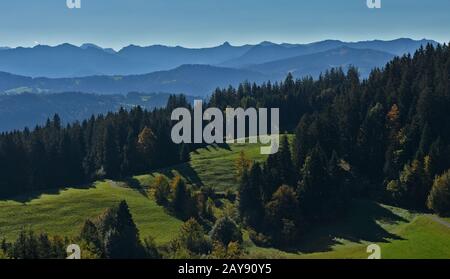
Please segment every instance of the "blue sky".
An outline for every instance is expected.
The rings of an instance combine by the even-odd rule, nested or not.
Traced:
[[[156,44],[179,45],[190,47],[202,47],[216,45],[228,41],[235,45],[260,42],[266,40],[277,42],[304,43],[326,39],[338,39],[348,41],[380,39],[392,39],[402,37],[434,39],[443,42],[450,42],[450,0],[382,0],[382,9],[367,9],[366,0],[82,0],[82,9],[71,10],[66,7],[66,0],[0,0],[0,46],[32,46],[38,43],[43,44],[55,45],[66,42],[78,45],[85,42],[95,43],[105,47],[119,48],[129,44],[146,45]]]

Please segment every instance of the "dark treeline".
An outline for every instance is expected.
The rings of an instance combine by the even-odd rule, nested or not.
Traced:
[[[316,81],[306,79],[294,81],[290,75],[283,84],[267,84],[260,86],[244,84],[237,89],[217,90],[211,100],[211,104],[224,107],[228,104],[239,106],[280,107],[281,127],[289,132],[296,125],[293,143],[289,144],[287,138],[282,138],[280,152],[269,157],[265,164],[237,164],[243,167],[239,197],[239,211],[245,223],[255,230],[250,236],[256,243],[283,246],[293,244],[309,224],[328,222],[343,213],[350,198],[365,198],[382,201],[417,210],[431,209],[442,215],[450,215],[450,182],[448,170],[450,166],[450,49],[447,45],[434,47],[430,45],[417,51],[414,56],[397,57],[382,69],[374,69],[368,80],[360,81],[357,70],[351,67],[346,74],[340,69],[328,71]]]
[[[137,107],[129,111],[122,109],[118,112],[94,117],[80,123],[76,122],[63,127],[58,115],[47,121],[46,125],[37,127],[32,131],[28,130],[5,133],[0,134],[0,196],[5,197],[38,190],[55,188],[85,183],[100,178],[110,178],[117,179],[180,162],[187,147],[176,145],[170,140],[171,125],[170,116],[172,108],[189,105],[183,96],[171,96],[168,101],[167,108],[147,111]]]

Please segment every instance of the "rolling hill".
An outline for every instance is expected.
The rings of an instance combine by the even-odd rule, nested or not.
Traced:
[[[150,110],[157,107],[164,107],[167,103],[170,94],[160,93],[143,94],[137,93],[130,93],[126,95],[106,95],[90,94],[74,92],[67,92],[58,94],[32,94],[28,93],[9,95],[0,95],[0,132],[24,129],[26,127],[33,128],[37,125],[44,125],[47,119],[53,117],[54,114],[58,114],[63,123],[72,123],[76,121],[82,121],[89,118],[93,115],[104,114],[117,111],[122,107],[128,109],[138,105],[146,109]],[[187,97],[189,101],[193,102],[194,97]]]
[[[56,234],[75,236],[79,231],[84,219],[96,216],[109,207],[123,199],[127,201],[142,238],[153,235],[158,245],[164,245],[177,236],[181,222],[169,214],[161,207],[157,206],[152,197],[148,195],[152,180],[158,173],[171,177],[176,174],[181,174],[192,186],[209,185],[220,191],[228,189],[235,189],[236,185],[232,172],[234,160],[243,149],[250,158],[257,160],[265,159],[258,153],[259,145],[238,145],[211,146],[192,153],[192,162],[158,171],[151,174],[134,177],[133,183],[107,181],[97,182],[89,186],[78,188],[68,188],[59,192],[36,193],[0,202],[0,235],[10,239],[14,238],[23,226]],[[398,259],[413,258],[447,258],[450,253],[450,228],[438,222],[432,216],[408,211],[403,209],[362,200],[355,200],[346,218],[316,228],[307,234],[293,251],[283,251],[271,248],[256,247],[249,239],[247,233],[244,234],[244,245],[249,253],[246,257],[253,258],[316,258],[363,259],[367,258],[366,247],[372,243],[380,244],[383,259],[394,258]],[[219,205],[214,212],[220,216],[222,209]]]
[[[362,78],[367,78],[374,67],[382,67],[395,56],[386,52],[367,49],[355,49],[344,46],[323,52],[293,57],[261,64],[249,66],[246,69],[257,72],[263,73],[274,80],[278,80],[284,77],[290,72],[296,77],[301,77],[309,75],[316,78],[322,73],[329,69],[341,67],[345,70],[350,66],[357,66]]]
[[[0,72],[0,92],[11,93],[9,94],[25,92],[40,93],[77,92],[103,94],[125,94],[131,92],[153,92],[182,93],[193,96],[205,96],[209,94],[217,87],[227,87],[230,85],[236,86],[241,82],[247,80],[257,82],[261,82],[267,80],[266,76],[260,73],[244,69],[237,69],[218,67],[206,65],[184,65],[175,69],[167,71],[161,71],[143,75],[113,76],[94,76],[75,78],[34,78],[9,74]]]

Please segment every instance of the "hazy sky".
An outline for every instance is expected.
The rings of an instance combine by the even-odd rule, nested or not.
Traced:
[[[190,47],[202,47],[216,45],[228,41],[233,44],[257,43],[263,41],[301,43],[329,39],[337,39],[349,41],[409,37],[417,39],[427,38],[445,42],[450,42],[450,0],[382,0],[382,9],[367,9],[366,0],[82,0],[82,9],[67,9],[66,0],[0,0],[0,46],[32,46],[39,43],[54,45],[66,42],[78,45],[87,42],[95,43],[105,47],[119,48],[129,44],[148,45],[155,44],[178,45]]]

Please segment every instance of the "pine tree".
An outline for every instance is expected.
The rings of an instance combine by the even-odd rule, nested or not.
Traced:
[[[270,154],[269,156],[264,164],[263,173],[263,182],[261,192],[262,190],[262,198],[265,203],[269,201],[272,197],[273,193],[282,185],[281,175],[279,174],[279,170],[277,166],[277,157]]]
[[[247,157],[244,151],[242,149],[235,163],[236,173],[236,178],[238,182],[242,177],[244,173],[245,172],[249,170],[251,165],[251,162]]]
[[[359,148],[359,156],[358,165],[362,173],[372,181],[377,181],[383,176],[382,173],[384,163],[385,151],[384,147],[385,137],[385,117],[384,108],[381,103],[378,103],[371,108],[370,107],[360,131],[358,142]],[[368,193],[369,195],[374,194],[379,194],[377,193]]]
[[[95,248],[95,249],[99,251],[103,251],[104,247],[102,245],[101,240],[98,229],[97,228],[95,224],[90,220],[86,220],[84,224],[80,233],[80,239],[84,241],[88,244],[92,244]]]
[[[140,133],[138,137],[138,147],[142,157],[142,160],[144,164],[143,169],[146,170],[151,170],[152,166],[155,162],[155,156],[154,152],[156,147],[156,143],[157,139],[154,133],[150,128],[146,126]]]
[[[385,175],[387,180],[390,180],[395,178],[400,170],[401,166],[400,158],[399,157],[401,153],[401,145],[399,139],[401,125],[400,122],[400,113],[399,108],[395,103],[391,108],[387,115],[387,128],[389,131],[388,141],[388,145],[385,157],[385,163],[383,169]]]
[[[290,146],[287,135],[284,135],[281,140],[280,150],[279,151],[276,155],[278,159],[278,168],[280,176],[281,182],[282,183],[288,185],[295,186],[295,173],[294,166],[291,155]]]
[[[180,154],[180,162],[189,162],[190,160],[190,150],[188,145],[187,144],[183,144],[181,145]]]
[[[414,160],[412,163],[405,165],[404,169],[400,175],[400,179],[399,179],[401,187],[404,192],[404,199],[402,204],[411,208],[424,209],[426,205],[426,200],[431,187],[427,182],[423,164],[418,160]]]
[[[118,178],[120,173],[120,158],[119,149],[117,141],[116,135],[112,127],[108,125],[105,130],[104,138],[103,153],[103,158],[102,163],[106,177],[114,178]]]
[[[127,136],[126,141],[123,147],[123,151],[122,152],[123,156],[120,168],[122,177],[125,177],[133,174],[133,171],[137,171],[139,169],[135,166],[139,165],[136,146],[136,140],[134,136],[133,131],[130,129]]]
[[[120,259],[139,258],[143,257],[143,249],[140,241],[139,232],[134,222],[126,201],[121,201],[118,206],[108,209],[103,215],[98,218],[96,226],[103,244],[105,257],[115,259]]]
[[[245,170],[244,170],[239,190],[239,212],[245,223],[252,227],[257,228],[260,226],[264,215],[263,203],[261,193],[261,187],[263,183],[262,178],[262,172],[259,163],[254,163],[249,173]]]
[[[450,216],[450,170],[445,173],[434,180],[433,186],[427,200],[427,204],[428,208],[432,210],[438,214],[442,216],[446,216],[446,217]]]
[[[300,208],[296,192],[290,186],[283,185],[275,192],[270,202],[266,206],[266,216],[267,231],[272,238],[275,245],[280,246],[285,246],[292,245],[298,238],[299,228],[301,221]]]
[[[330,213],[329,208],[330,204],[329,204],[332,193],[328,175],[328,164],[326,156],[321,147],[317,145],[306,159],[303,167],[301,171],[301,180],[298,186],[298,195],[301,208],[306,217],[316,222],[328,217]]]
[[[195,203],[194,202],[190,191],[187,187],[184,181],[180,176],[176,176],[173,181],[172,184],[173,199],[172,200],[172,207],[175,213],[179,218],[183,220],[187,220],[192,217],[195,217],[196,213]]]

